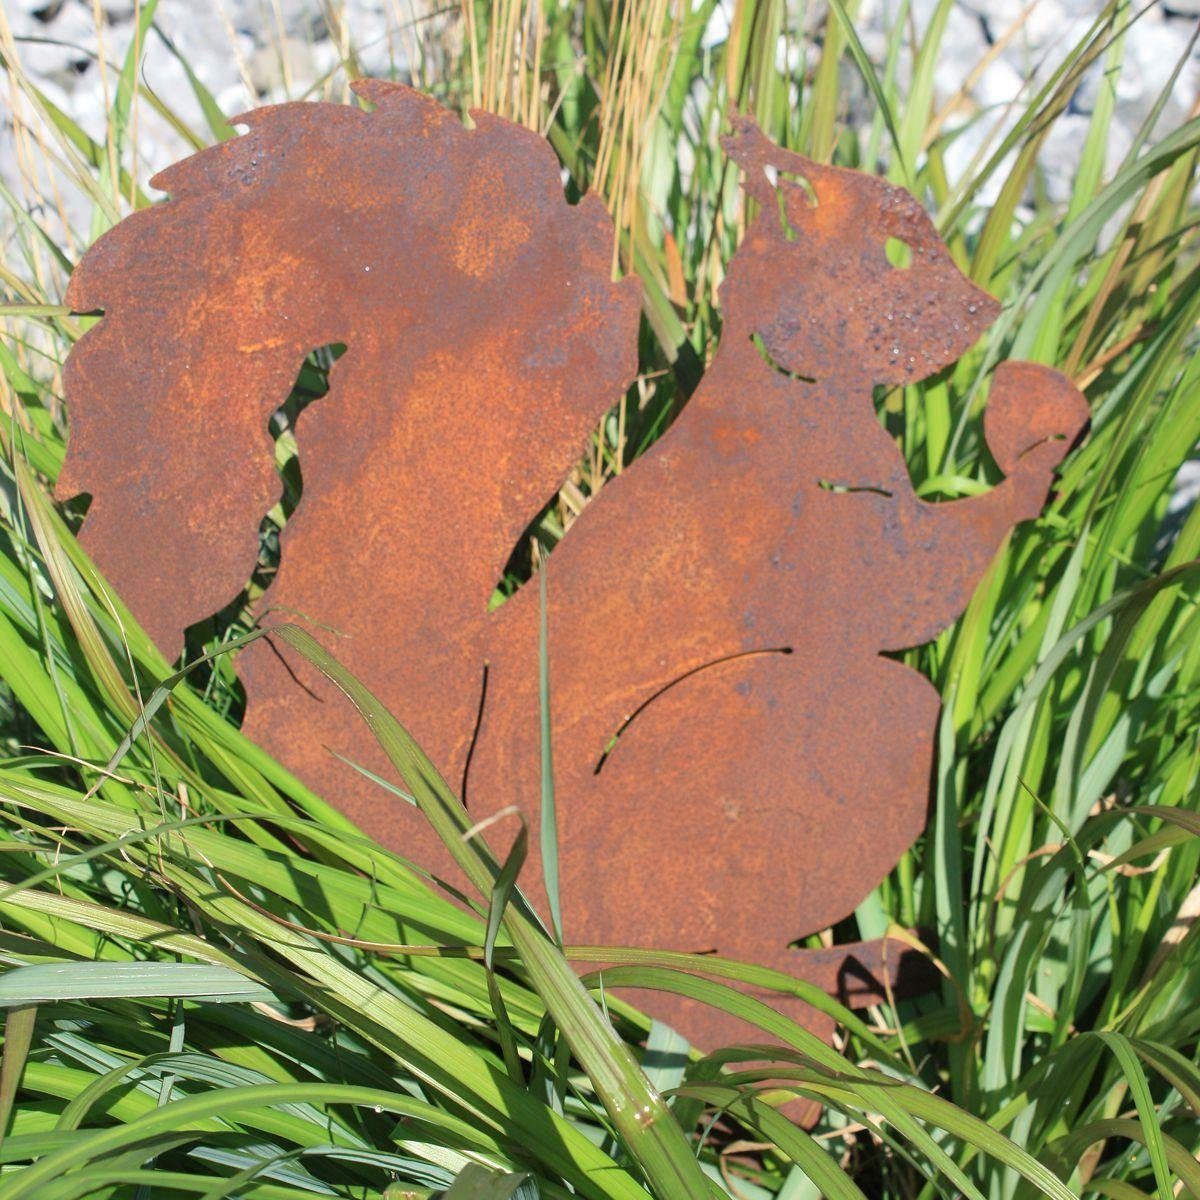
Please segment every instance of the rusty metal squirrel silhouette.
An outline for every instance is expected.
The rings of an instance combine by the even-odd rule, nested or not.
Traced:
[[[988,446],[1006,478],[985,495],[937,505],[922,502],[871,404],[874,385],[915,382],[954,362],[996,317],[997,303],[962,277],[917,201],[899,187],[780,150],[744,119],[725,143],[760,207],[722,285],[723,339],[703,382],[670,431],[586,507],[547,563],[551,716],[566,940],[719,952],[791,971],[834,989],[848,952],[795,953],[788,944],[847,915],[893,866],[924,826],[939,698],[930,683],[883,653],[926,642],[959,615],[1008,530],[1041,511],[1056,466],[1089,417],[1078,390],[1051,369],[1012,362],[997,369],[984,421]],[[608,278],[603,211],[565,204],[550,150],[527,131],[479,113],[472,132],[417,92],[372,81],[357,88],[378,111],[294,104],[250,114],[250,132],[166,172],[171,202],[125,221],[88,253],[71,284],[70,304],[107,311],[68,364],[73,443],[60,495],[94,491],[83,542],[170,654],[186,624],[218,608],[202,547],[214,541],[226,595],[254,563],[246,535],[263,506],[264,425],[311,346],[345,341],[326,395],[298,426],[306,488],[267,601],[341,630],[330,646],[405,722],[481,819],[514,803],[536,819],[540,769],[537,588],[526,588],[491,614],[486,601],[516,536],[567,471],[592,422],[634,374],[636,292]],[[256,643],[239,660],[248,695],[247,731],[389,846],[436,873],[450,862],[417,813],[355,775],[328,748],[379,771],[354,712],[314,672]],[[174,439],[163,469],[177,492],[203,484],[203,445],[233,427],[235,452],[182,535],[173,497],[123,462],[142,410]],[[726,1022],[656,1000],[652,1008],[704,1045],[731,1034]],[[148,574],[140,559],[164,536],[177,548],[170,578]],[[120,390],[131,354],[145,362],[131,412]],[[170,336],[158,348],[138,344],[166,311]],[[904,267],[888,261],[889,238],[908,248]],[[536,861],[522,883],[542,898]]]

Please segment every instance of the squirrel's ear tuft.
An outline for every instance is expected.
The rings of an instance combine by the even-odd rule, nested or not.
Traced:
[[[768,138],[753,119],[743,114],[734,114],[731,119],[732,132],[720,139],[726,153],[745,173],[745,191],[763,204],[774,205],[780,178],[804,180],[811,195],[815,196],[812,186],[814,179],[824,171],[817,163],[798,153],[782,149]]]
[[[721,144],[726,153],[745,173],[745,191],[761,203],[771,203],[775,192],[777,171],[771,160],[779,150],[765,135],[753,119],[739,113],[731,117],[732,133],[721,138]]]

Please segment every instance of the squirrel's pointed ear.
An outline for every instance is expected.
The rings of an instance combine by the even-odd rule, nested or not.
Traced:
[[[732,133],[721,138],[721,144],[729,158],[741,168],[745,175],[745,191],[761,203],[772,203],[776,186],[777,172],[771,161],[773,155],[778,149],[766,136],[752,118],[736,113],[731,117]]]
[[[734,114],[731,120],[732,132],[720,140],[726,153],[745,173],[745,191],[763,204],[774,204],[779,178],[804,178],[812,188],[812,183],[824,170],[819,164],[796,152],[782,149],[768,138],[753,119],[742,114]]]

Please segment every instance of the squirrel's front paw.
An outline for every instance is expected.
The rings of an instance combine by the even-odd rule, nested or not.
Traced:
[[[1063,458],[1090,419],[1090,410],[1082,394],[1066,376],[1048,367],[1026,362],[1006,362],[997,367],[984,416],[984,427],[987,444],[997,464],[1006,476],[1031,473],[1048,477]]]

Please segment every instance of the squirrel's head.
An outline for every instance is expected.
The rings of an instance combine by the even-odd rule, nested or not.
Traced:
[[[728,154],[745,172],[745,189],[761,206],[721,286],[726,336],[761,338],[761,347],[780,370],[819,381],[833,377],[869,378],[871,383],[895,385],[918,381],[958,359],[994,320],[1000,308],[995,299],[972,284],[958,269],[919,202],[906,190],[862,173],[821,164],[773,145],[749,118],[734,117],[734,133],[721,141]]]

